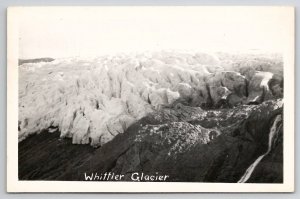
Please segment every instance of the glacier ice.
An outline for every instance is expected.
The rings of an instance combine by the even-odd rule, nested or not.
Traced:
[[[94,146],[99,146],[113,139],[117,134],[122,133],[133,123],[150,113],[164,106],[168,106],[180,99],[186,99],[199,104],[206,102],[211,97],[214,104],[223,99],[236,103],[245,101],[246,79],[248,74],[243,74],[234,68],[236,63],[232,63],[220,56],[203,53],[190,53],[159,52],[130,55],[120,54],[112,56],[103,56],[91,59],[71,58],[57,59],[51,62],[27,63],[19,65],[19,141],[25,139],[28,135],[39,132],[50,127],[58,127],[62,138],[66,137],[71,138],[74,144],[90,144]],[[252,85],[258,87],[266,87],[268,82],[272,78],[271,73],[251,73],[251,78],[259,79],[259,85]],[[257,97],[255,92],[251,97]]]

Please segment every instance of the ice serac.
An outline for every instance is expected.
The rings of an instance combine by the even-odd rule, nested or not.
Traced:
[[[252,70],[246,70],[249,64],[242,69],[236,66],[246,57],[240,56],[236,58],[219,54],[164,52],[128,55],[121,54],[113,56],[104,56],[93,59],[83,59],[75,58],[57,59],[51,62],[25,63],[19,67],[19,142],[29,135],[50,128],[58,128],[62,137],[72,138],[72,144],[90,144],[94,146],[102,145],[113,139],[117,135],[123,133],[131,125],[142,118],[165,107],[171,107],[179,103],[180,114],[186,114],[182,105],[187,104],[192,107],[203,108],[234,106],[241,104],[246,104],[253,101],[260,103],[267,99],[279,97],[282,93],[282,77],[276,71],[265,72],[263,67],[256,67]],[[259,56],[265,63],[274,60],[274,57]],[[257,60],[257,56],[252,59]],[[278,61],[278,66],[282,62]]]

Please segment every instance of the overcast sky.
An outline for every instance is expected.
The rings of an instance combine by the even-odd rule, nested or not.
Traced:
[[[121,52],[154,51],[173,49],[203,51],[209,50],[226,51],[242,51],[256,49],[263,51],[280,52],[283,48],[286,41],[287,28],[285,19],[288,15],[287,10],[278,8],[273,8],[238,7],[234,8],[206,7],[190,7],[186,8],[178,7],[173,8],[163,7],[118,7],[60,8],[25,8],[19,11],[19,58],[26,58],[50,57],[91,56]]]

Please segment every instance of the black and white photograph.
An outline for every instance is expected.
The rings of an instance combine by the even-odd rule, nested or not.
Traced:
[[[292,192],[294,185],[294,114],[294,9],[290,7],[258,7],[144,6],[104,7],[12,7],[8,9],[8,136],[7,160],[8,164],[8,189],[15,192],[78,192],[255,192]]]

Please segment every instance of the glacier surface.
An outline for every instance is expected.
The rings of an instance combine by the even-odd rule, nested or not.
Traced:
[[[232,55],[197,53],[156,52],[130,55],[120,54],[113,56],[104,56],[91,59],[71,58],[57,59],[51,62],[29,63],[22,64],[19,68],[19,141],[24,140],[29,134],[38,133],[47,128],[58,128],[61,133],[61,138],[67,137],[72,138],[72,144],[90,144],[94,146],[100,146],[114,138],[117,134],[122,133],[132,124],[148,114],[169,106],[179,101],[187,101],[197,107],[216,106],[225,100],[232,105],[249,103],[265,97],[272,96],[272,89],[268,86],[276,71],[264,72],[272,59],[263,57],[261,60],[253,59],[240,66],[246,60]],[[277,65],[281,66],[282,62],[278,61]]]

